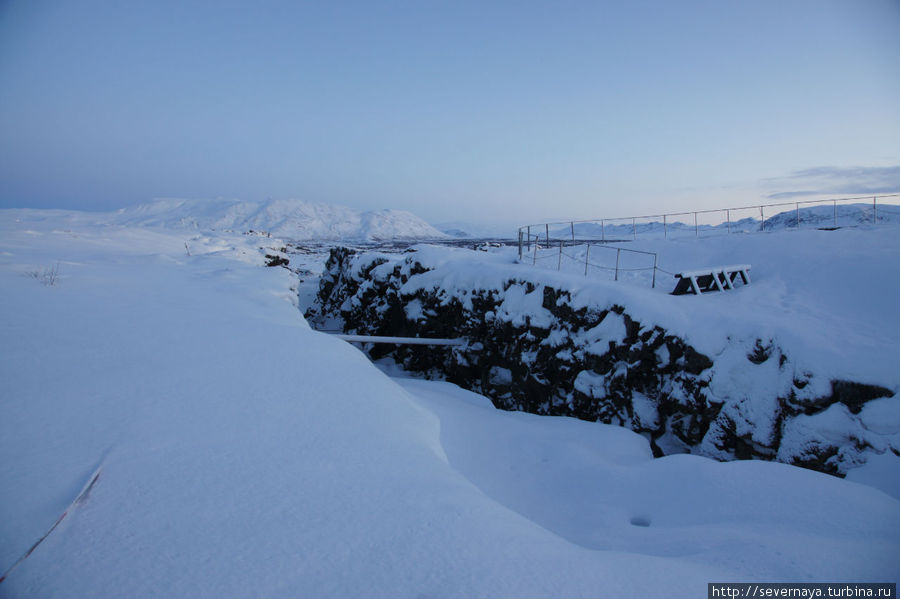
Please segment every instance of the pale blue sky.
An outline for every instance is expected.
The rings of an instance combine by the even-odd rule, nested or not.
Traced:
[[[813,192],[841,195],[900,188],[900,0],[815,0],[599,2],[336,2],[156,2],[0,0],[0,207],[115,208],[159,197],[297,198],[368,208],[408,209],[431,221],[607,217],[752,203]]]

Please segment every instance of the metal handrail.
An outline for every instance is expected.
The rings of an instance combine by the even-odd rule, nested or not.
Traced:
[[[895,197],[900,198],[900,193],[892,193],[890,194],[883,194],[844,198],[834,198],[818,200],[810,200],[765,204],[713,209],[685,211],[672,213],[654,214],[639,216],[629,216],[594,219],[552,221],[520,226],[518,230],[523,231],[531,227],[538,227],[571,224],[598,223],[604,221],[614,221],[644,219],[657,219],[672,216],[678,216],[696,214],[704,214],[720,212],[745,210],[811,204],[821,204],[872,199],[874,203],[879,198],[888,198]]]
[[[652,287],[655,288],[658,255],[654,252],[624,248],[588,241],[574,242],[570,245],[579,245],[586,244],[586,252],[584,261],[586,277],[590,267],[598,268],[615,272],[614,280],[618,282],[619,272],[653,270]],[[653,266],[642,268],[619,268],[621,252],[653,256]],[[590,252],[593,243],[595,247],[617,251],[615,267],[609,267],[590,262]],[[559,249],[557,270],[561,270],[563,256],[580,262],[580,259],[563,252],[565,241],[559,239]],[[539,236],[534,235],[534,250],[532,258],[532,266],[536,265],[538,258],[537,253],[539,249]],[[541,259],[554,257],[552,256],[542,256]],[[521,244],[520,246],[520,261],[521,257]],[[548,249],[552,249],[548,243]]]
[[[568,224],[571,228],[571,244],[588,243],[585,258],[585,276],[589,271],[591,243],[617,250],[616,265],[615,269],[593,264],[597,268],[615,270],[615,281],[620,270],[634,270],[619,268],[619,257],[622,251],[652,255],[654,259],[654,266],[643,270],[653,270],[653,285],[655,288],[656,271],[659,270],[657,253],[608,246],[606,237],[605,226],[608,222],[632,220],[632,239],[637,239],[637,219],[662,219],[664,237],[668,238],[669,217],[693,215],[695,235],[699,236],[698,214],[725,213],[728,233],[732,231],[731,211],[759,209],[760,223],[760,231],[765,227],[765,208],[792,206],[796,209],[797,217],[796,226],[799,230],[801,225],[800,206],[832,203],[834,207],[834,221],[837,226],[837,203],[872,199],[873,222],[877,224],[878,198],[900,198],[900,193],[878,195],[775,203],[739,207],[679,212],[654,215],[613,218],[559,221],[520,226],[518,232],[518,240],[519,260],[523,260],[523,249],[527,244],[527,251],[531,251],[531,246],[534,242],[534,254],[531,261],[534,266],[538,259],[537,252],[542,238],[549,248],[553,245],[550,234],[551,225],[555,227]],[[601,227],[601,239],[576,241],[575,224],[599,223]],[[564,239],[557,237],[559,245],[558,270],[562,264]],[[544,235],[531,233],[531,227],[539,227],[544,229]],[[566,258],[574,258],[567,254]]]
[[[529,251],[532,237],[542,237],[531,233],[532,227],[544,229],[544,238],[550,243],[550,226],[571,225],[571,239],[575,241],[575,224],[599,223],[601,227],[601,241],[606,241],[605,227],[607,223],[619,221],[631,221],[632,227],[632,239],[637,239],[637,220],[658,219],[650,222],[661,222],[663,226],[664,237],[668,238],[668,217],[693,215],[695,235],[699,236],[700,226],[698,220],[698,214],[725,213],[728,232],[731,233],[731,211],[759,210],[760,218],[760,230],[765,226],[765,208],[794,206],[797,213],[797,229],[801,226],[800,211],[800,206],[831,203],[834,207],[834,221],[837,226],[837,203],[872,199],[873,213],[873,222],[877,224],[878,198],[900,198],[900,193],[893,193],[870,196],[864,196],[763,204],[748,206],[680,212],[652,215],[580,220],[557,221],[521,226],[518,230],[518,237],[519,255],[521,259],[523,252],[523,244],[527,244]]]
[[[393,336],[380,336],[362,335],[338,333],[327,333],[331,336],[349,342],[372,343],[380,343],[404,345],[434,345],[457,346],[466,345],[466,340],[461,338],[450,339],[446,338],[397,337]]]

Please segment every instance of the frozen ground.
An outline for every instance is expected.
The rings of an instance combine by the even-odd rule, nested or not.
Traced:
[[[0,217],[0,333],[4,349],[0,370],[0,566],[4,573],[66,512],[66,517],[0,584],[0,597],[494,597],[699,596],[711,580],[897,580],[900,569],[900,501],[872,487],[773,463],[720,463],[685,455],[653,461],[643,438],[621,429],[570,420],[497,412],[484,399],[442,383],[392,380],[349,345],[309,329],[296,307],[296,278],[283,268],[263,268],[263,253],[281,242],[234,234],[105,225],[44,212],[2,211]],[[81,502],[71,503],[99,468],[99,478]]]

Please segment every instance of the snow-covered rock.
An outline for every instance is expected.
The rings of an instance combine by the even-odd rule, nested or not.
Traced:
[[[842,476],[863,463],[870,451],[900,455],[896,426],[880,431],[864,421],[860,410],[876,399],[899,417],[897,372],[889,362],[897,311],[882,301],[885,311],[842,314],[854,295],[883,292],[899,283],[890,275],[864,288],[844,288],[836,294],[830,286],[843,281],[832,254],[841,254],[844,241],[868,253],[866,268],[896,274],[895,255],[878,243],[891,237],[893,231],[881,230],[848,234],[809,231],[807,240],[793,232],[741,238],[759,251],[785,244],[785,251],[811,251],[782,259],[781,272],[790,273],[796,259],[804,269],[828,272],[821,289],[790,290],[771,283],[776,273],[764,272],[755,285],[711,296],[677,298],[655,289],[601,282],[517,264],[512,251],[477,252],[430,247],[399,256],[334,250],[322,281],[318,301],[306,315],[313,320],[326,317],[356,334],[468,338],[469,347],[437,348],[374,346],[367,351],[376,359],[388,354],[407,369],[441,377],[490,396],[498,407],[547,415],[565,415],[624,426],[648,436],[657,455],[688,451],[722,460],[749,459],[776,460]],[[817,303],[808,324],[797,318],[794,305],[805,296]],[[845,336],[829,346],[812,343],[823,327]],[[859,335],[874,329],[873,324],[882,326],[874,338]],[[820,242],[831,242],[831,249],[817,254]],[[403,309],[414,302],[414,315]]]

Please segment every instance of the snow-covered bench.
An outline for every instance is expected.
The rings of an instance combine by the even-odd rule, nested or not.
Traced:
[[[672,294],[677,295],[693,292],[698,295],[706,291],[733,289],[734,283],[739,275],[744,286],[750,283],[749,271],[750,265],[743,264],[688,271],[677,273],[673,276],[679,279]]]

